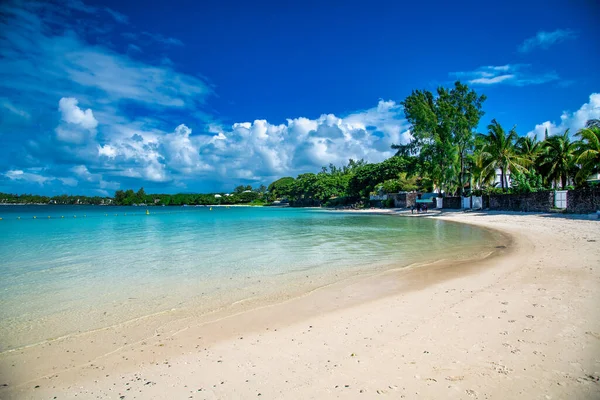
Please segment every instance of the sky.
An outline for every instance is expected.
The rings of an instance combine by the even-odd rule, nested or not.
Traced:
[[[317,1],[93,1],[69,0],[58,2],[0,1],[0,192],[53,194],[113,195],[115,190],[144,187],[147,192],[230,192],[237,184],[266,185],[280,177],[320,171],[321,166],[346,164],[350,158],[379,162],[393,155],[391,145],[410,141],[410,130],[400,103],[415,89],[435,91],[458,80],[487,96],[479,129],[483,133],[493,117],[509,130],[514,125],[520,135],[558,134],[569,128],[574,135],[590,118],[600,118],[600,3],[594,0],[477,2]]]

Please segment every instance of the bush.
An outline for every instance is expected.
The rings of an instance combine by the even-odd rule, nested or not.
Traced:
[[[533,170],[522,173],[523,172],[515,171],[511,174],[511,188],[513,193],[522,194],[532,193],[544,190],[542,182],[542,177]]]
[[[393,208],[394,206],[394,199],[390,198],[389,197],[386,201],[385,199],[384,206],[386,208]]]
[[[509,194],[512,192],[509,190],[503,190],[502,188],[498,187],[490,187],[486,189],[485,189],[484,193],[488,195],[497,194]]]

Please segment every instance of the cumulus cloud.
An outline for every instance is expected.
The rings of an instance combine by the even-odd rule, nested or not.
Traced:
[[[200,144],[199,149],[206,162],[215,166],[216,172],[222,175],[254,180],[271,179],[286,175],[292,175],[307,171],[315,171],[331,163],[338,165],[346,164],[350,158],[378,162],[393,155],[392,144],[407,143],[410,139],[408,125],[404,119],[402,107],[395,102],[382,100],[373,108],[353,113],[343,117],[338,117],[332,114],[324,114],[316,119],[301,118],[288,119],[285,124],[272,124],[265,120],[232,124],[231,128],[212,128],[215,135],[208,141]]]
[[[3,174],[8,178],[12,180],[20,180],[42,184],[48,180],[49,178],[33,173],[24,172],[23,170],[10,170]]]
[[[106,176],[135,178],[156,182],[169,182],[174,185],[180,185],[190,181],[208,179],[222,181],[224,186],[233,185],[240,181],[267,183],[279,177],[309,171],[317,171],[322,167],[332,163],[337,165],[346,164],[350,158],[378,162],[394,154],[391,145],[397,143],[407,143],[411,137],[400,105],[392,101],[381,101],[375,107],[341,117],[331,114],[324,114],[315,119],[302,117],[289,119],[283,124],[273,124],[265,120],[235,123],[229,126],[211,125],[207,132],[195,135],[188,126],[181,124],[170,132],[146,128],[142,125],[131,124],[120,126],[105,135],[105,140],[97,145],[97,153],[101,168]],[[79,166],[76,171],[84,180],[87,175]]]
[[[75,186],[79,183],[75,178],[69,177],[56,177],[43,175],[43,173],[38,169],[32,169],[31,171],[15,170],[10,170],[2,174],[9,179],[14,181],[18,181],[26,183],[32,183],[42,185],[46,184],[50,182],[54,182],[58,181],[65,185],[70,186]]]
[[[578,110],[574,112],[564,111],[560,117],[560,122],[546,121],[536,125],[534,129],[526,134],[529,136],[536,137],[540,140],[543,140],[547,129],[549,135],[562,134],[567,129],[569,129],[572,135],[585,126],[586,122],[591,119],[600,119],[600,93],[594,93],[590,95],[588,102],[583,104]]]
[[[518,48],[519,52],[524,53],[530,52],[537,48],[546,49],[555,44],[571,39],[575,39],[578,35],[573,30],[567,29],[559,29],[550,32],[540,31],[534,36],[525,40]]]
[[[482,66],[472,71],[454,72],[449,74],[455,78],[466,79],[471,85],[488,85],[503,84],[515,86],[523,86],[541,84],[558,80],[559,76],[554,72],[536,73],[531,73],[529,64],[508,64],[499,66]]]
[[[55,130],[58,139],[65,142],[79,144],[87,142],[95,136],[98,122],[95,118],[91,109],[83,110],[77,106],[78,100],[74,98],[61,98],[59,102],[59,110],[61,113],[61,124]]]
[[[59,110],[62,115],[62,120],[68,123],[78,125],[86,129],[91,130],[96,128],[99,122],[94,117],[92,110],[88,108],[85,111],[78,107],[78,100],[74,98],[66,98],[64,97],[59,100]]]
[[[135,52],[135,57],[117,52],[114,47],[103,46],[107,41],[89,39],[103,34],[101,28],[80,33],[78,25],[89,27],[91,23],[73,24],[78,17],[108,16],[106,9],[71,2],[60,8],[53,3],[0,3],[0,11],[6,18],[0,19],[0,48],[4,57],[0,58],[0,90],[9,101],[0,105],[12,113],[20,110],[14,104],[31,104],[31,119],[35,119],[36,126],[30,124],[28,130],[21,130],[23,139],[6,156],[3,175],[10,180],[47,185],[77,185],[79,190],[109,190],[136,185],[198,189],[198,182],[211,181],[225,191],[240,183],[267,183],[279,177],[317,170],[328,164],[345,165],[350,158],[378,162],[394,154],[390,145],[409,141],[410,135],[401,106],[393,101],[381,100],[371,108],[341,115],[324,114],[315,118],[301,117],[287,119],[284,123],[275,123],[262,119],[243,121],[226,125],[211,120],[203,110],[205,99],[212,94],[212,87],[201,77],[177,72],[173,63],[160,63],[148,53]],[[130,40],[161,42],[166,45],[181,46],[174,38],[142,32],[131,35]],[[20,118],[1,120],[3,131],[12,131]],[[125,18],[111,14],[114,20],[125,23]],[[43,165],[45,170],[31,169]]]
[[[81,179],[81,180],[97,184],[97,187],[101,189],[110,189],[114,190],[119,188],[120,185],[117,182],[105,181],[100,173],[91,173],[85,165],[78,165],[71,168],[71,172]]]

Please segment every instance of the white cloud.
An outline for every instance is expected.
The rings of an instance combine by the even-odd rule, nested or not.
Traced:
[[[548,121],[536,125],[534,129],[526,134],[529,136],[536,136],[540,141],[544,139],[545,132],[547,129],[549,135],[563,134],[566,129],[569,129],[571,134],[575,134],[579,129],[583,128],[588,120],[593,119],[600,119],[600,93],[592,93],[589,98],[589,102],[583,104],[578,110],[573,113],[565,110],[561,115],[559,123]]]
[[[381,101],[372,108],[345,115],[324,114],[317,118],[293,117],[278,125],[266,120],[243,121],[226,126],[214,122],[201,108],[213,89],[203,78],[178,72],[174,63],[157,64],[164,54],[154,56],[152,63],[142,61],[142,57],[151,58],[150,52],[140,53],[134,45],[160,42],[166,45],[182,46],[177,39],[146,33],[131,34],[127,38],[138,41],[128,49],[137,58],[116,52],[114,48],[101,45],[109,41],[98,40],[101,30],[80,30],[79,26],[90,26],[89,20],[75,25],[72,9],[87,13],[85,18],[110,13],[106,9],[68,3],[62,8],[50,3],[0,3],[0,12],[8,17],[0,20],[0,45],[4,57],[0,58],[0,90],[16,104],[32,104],[32,118],[44,119],[42,129],[30,129],[21,149],[32,157],[25,163],[14,157],[6,165],[11,165],[11,179],[28,179],[32,181],[71,184],[78,180],[80,186],[104,190],[118,187],[117,181],[132,178],[154,182],[168,182],[170,187],[185,187],[186,183],[202,181],[222,182],[228,188],[242,180],[266,183],[277,177],[318,170],[328,164],[346,164],[349,158],[378,162],[394,154],[391,144],[408,142],[410,136],[401,105],[391,101]],[[44,173],[26,168],[35,165],[49,165]],[[60,121],[49,119],[55,109],[58,101]],[[73,176],[62,178],[60,173],[66,170]],[[48,137],[47,132],[55,126],[55,135]],[[182,115],[193,115],[182,124]],[[199,123],[206,123],[206,129],[195,127]],[[44,110],[41,118],[34,110]]]
[[[84,128],[89,130],[96,129],[98,122],[94,117],[93,113],[91,109],[83,110],[77,106],[78,100],[74,98],[66,98],[64,97],[59,100],[59,109],[62,115],[62,120],[68,123],[79,125]]]
[[[0,59],[0,88],[7,96],[11,94],[23,98],[23,103],[39,102],[53,103],[67,92],[80,99],[93,98],[96,105],[105,104],[117,105],[122,101],[136,101],[150,107],[169,107],[194,109],[203,103],[206,97],[212,94],[212,89],[201,77],[175,72],[173,65],[154,65],[117,52],[113,49],[100,44],[103,40],[95,40],[96,44],[91,44],[84,39],[93,34],[81,35],[77,34],[78,27],[93,25],[88,19],[85,24],[74,25],[70,7],[57,7],[50,3],[30,3],[0,4],[0,12],[7,17],[0,20],[0,45],[4,57]],[[142,37],[148,37],[175,45],[181,44],[177,39],[146,33]],[[135,44],[129,49],[136,49]]]
[[[395,102],[381,100],[376,107],[351,114],[341,118],[331,114],[324,114],[316,119],[300,118],[288,119],[286,124],[275,125],[263,120],[233,124],[230,129],[212,127],[212,132],[216,134],[211,139],[200,144],[200,153],[210,164],[214,165],[217,173],[224,177],[233,176],[243,179],[267,179],[309,171],[315,171],[331,163],[338,165],[346,164],[350,158],[378,162],[393,155],[392,144],[407,143],[410,139],[408,125],[404,119],[402,107]]]
[[[301,117],[287,120],[285,124],[272,124],[265,120],[235,123],[228,127],[212,124],[208,129],[210,134],[194,135],[191,129],[182,123],[172,133],[150,128],[139,122],[117,124],[104,132],[103,141],[96,146],[99,163],[97,167],[103,171],[103,176],[126,177],[148,180],[154,182],[168,182],[172,185],[183,185],[191,180],[205,180],[223,181],[224,186],[236,184],[240,180],[266,183],[278,177],[309,171],[315,172],[332,163],[338,165],[346,164],[350,158],[377,162],[394,155],[391,144],[406,143],[411,139],[407,123],[403,118],[403,108],[395,102],[381,100],[376,107],[341,117],[330,114],[324,114],[315,119]],[[86,180],[88,176],[83,167],[77,167],[73,172]]]
[[[21,117],[25,119],[30,119],[31,115],[27,112],[14,106],[9,100],[5,99],[0,102],[0,106],[1,106],[6,109],[12,113]]]
[[[184,45],[182,41],[176,38],[170,37],[165,36],[157,33],[143,32],[143,33],[146,37],[150,38],[154,41],[160,43],[164,45],[182,46]]]
[[[105,10],[115,21],[122,24],[126,24],[129,22],[129,18],[125,15],[110,8],[106,7]]]
[[[68,186],[73,186],[77,185],[77,181],[73,178],[65,177],[58,178],[46,176],[39,173],[39,169],[32,169],[30,173],[22,170],[10,170],[3,174],[9,179],[17,181],[21,181],[29,183],[35,183],[41,185],[57,180]]]
[[[486,77],[476,78],[469,81],[469,83],[474,84],[494,84],[502,82],[506,80],[513,79],[515,78],[515,75],[509,74],[505,75],[500,75],[490,78]]]
[[[525,64],[510,64],[499,66],[482,66],[472,71],[454,72],[449,75],[461,79],[466,79],[470,84],[477,85],[486,85],[503,84],[515,86],[521,86],[541,84],[558,80],[559,76],[555,72],[533,73],[529,71],[531,65]]]
[[[537,48],[546,49],[555,44],[571,39],[575,39],[577,35],[573,30],[567,29],[559,29],[550,32],[540,31],[533,37],[526,39],[518,48],[519,52],[526,53],[531,51]]]
[[[56,127],[55,131],[58,139],[64,142],[76,144],[82,144],[90,141],[96,134],[96,129],[98,122],[95,118],[91,109],[83,110],[77,106],[78,100],[74,98],[66,98],[62,97],[59,102],[59,110],[61,113],[61,118],[62,122]]]
[[[165,162],[169,168],[183,174],[190,174],[213,169],[212,167],[202,162],[199,153],[199,149],[197,144],[193,143],[190,137],[192,130],[182,124],[175,129],[174,133],[167,135],[164,139],[162,143]]]
[[[78,165],[71,168],[72,172],[81,179],[87,182],[96,183],[100,189],[104,189],[108,188],[113,189],[117,189],[120,185],[116,182],[105,181],[100,173],[91,173],[85,165]]]
[[[59,180],[65,185],[73,187],[78,185],[78,181],[74,178],[70,177],[62,177],[60,178],[56,178]]]
[[[41,185],[48,180],[48,178],[35,174],[25,172],[21,170],[10,170],[3,174],[8,178],[12,180],[20,180],[37,183]]]
[[[107,144],[107,145],[102,146],[98,145],[98,155],[103,156],[109,157],[110,158],[114,158],[117,154],[117,150],[113,147],[112,146]]]

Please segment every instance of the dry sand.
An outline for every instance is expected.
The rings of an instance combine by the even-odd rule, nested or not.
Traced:
[[[305,399],[310,398],[503,399],[600,399],[600,222],[543,215],[495,213],[446,213],[430,216],[496,229],[511,236],[497,253],[483,260],[457,264],[438,263],[342,282],[289,301],[221,318],[213,314],[211,323],[192,316],[153,328],[154,336],[137,338],[128,331],[111,329],[0,355],[0,386],[0,399],[84,399],[103,398],[126,399],[223,399],[272,398]]]

